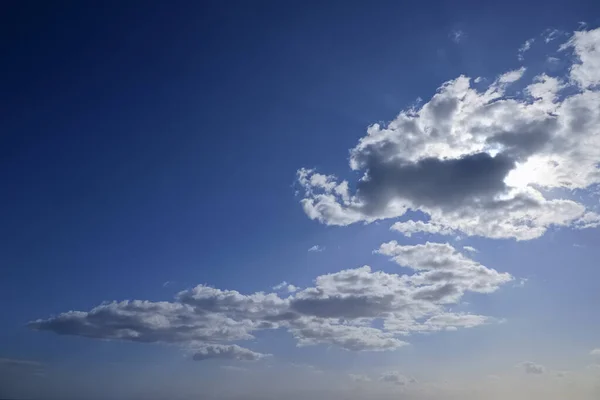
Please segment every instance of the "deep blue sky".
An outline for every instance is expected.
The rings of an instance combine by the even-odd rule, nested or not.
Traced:
[[[372,122],[389,120],[420,96],[429,98],[440,84],[461,74],[490,77],[519,66],[515,51],[525,40],[551,27],[573,31],[578,21],[597,22],[600,8],[594,1],[532,3],[520,1],[491,2],[303,1],[134,1],[40,2],[25,1],[0,4],[1,77],[0,82],[0,293],[0,357],[54,360],[83,353],[92,342],[28,331],[26,322],[72,309],[86,310],[106,300],[139,298],[168,301],[174,292],[201,283],[248,292],[266,289],[285,279],[306,286],[318,274],[375,262],[369,252],[389,237],[389,224],[341,228],[327,227],[307,219],[294,194],[295,172],[304,165],[351,178],[346,155]],[[525,263],[528,258],[509,240],[503,260]],[[454,44],[449,35],[456,30],[465,32],[464,42]],[[337,252],[306,253],[315,243]],[[492,260],[500,251],[495,243],[482,258]],[[589,233],[576,233],[578,242],[593,241]],[[527,253],[532,251],[548,242],[527,243]],[[515,274],[514,265],[491,265]],[[521,270],[520,277],[536,273]]]

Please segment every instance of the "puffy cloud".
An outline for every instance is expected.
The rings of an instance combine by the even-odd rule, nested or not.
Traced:
[[[211,359],[223,359],[234,360],[257,361],[269,355],[255,352],[237,345],[206,344],[201,344],[195,351],[192,358],[196,361],[201,361]]]
[[[314,245],[308,249],[308,252],[320,252],[324,251],[324,247],[318,245]]]
[[[301,204],[308,217],[329,225],[345,225],[403,216],[410,209],[426,214],[426,219],[397,222],[392,228],[409,236],[418,232],[448,235],[460,233],[495,238],[533,239],[541,236],[552,226],[588,228],[600,225],[600,218],[583,204],[561,195],[566,190],[587,189],[600,183],[600,172],[597,161],[600,157],[600,74],[600,29],[576,32],[563,48],[573,48],[575,59],[567,78],[539,74],[516,96],[507,94],[514,82],[523,78],[525,68],[506,72],[482,89],[472,87],[470,78],[462,76],[443,84],[428,102],[402,111],[388,124],[373,124],[350,152],[350,168],[363,174],[354,184],[310,169],[299,169],[297,179],[304,192]],[[547,37],[556,37],[557,33],[548,32]]]
[[[538,375],[543,374],[546,372],[546,368],[544,366],[531,362],[524,362],[520,364],[519,363],[518,367],[522,368],[525,373],[530,374]]]
[[[440,288],[447,288],[439,296],[451,296],[461,295],[466,290],[483,293],[490,293],[497,290],[499,286],[512,280],[512,276],[507,273],[500,273],[494,269],[488,268],[469,258],[459,252],[449,244],[435,243],[428,242],[424,244],[409,246],[403,246],[394,241],[380,245],[379,253],[390,256],[397,264],[423,272],[411,277],[412,281],[421,284],[435,285]],[[452,297],[447,300],[457,300]],[[441,297],[435,300],[442,301]]]
[[[600,29],[596,29],[591,31],[583,31],[575,32],[569,41],[561,47],[563,49],[572,48],[578,60],[578,61],[571,66],[570,73],[570,77],[583,88],[588,88],[600,84]]]
[[[464,250],[469,252],[472,253],[478,253],[478,250],[475,248],[471,246],[463,246],[463,248]]]
[[[253,360],[265,356],[231,343],[253,338],[253,332],[269,329],[286,329],[297,341],[299,346],[322,345],[334,346],[351,351],[386,351],[398,349],[409,344],[398,337],[414,334],[473,327],[496,321],[491,317],[461,313],[453,313],[446,309],[447,304],[458,303],[465,292],[490,293],[513,278],[509,275],[486,267],[468,258],[448,244],[435,243],[413,246],[402,246],[395,242],[381,244],[377,252],[389,256],[400,265],[412,270],[412,274],[399,274],[373,270],[368,266],[317,276],[312,286],[295,292],[284,298],[275,293],[263,293],[243,294],[234,290],[223,290],[202,285],[178,293],[173,302],[155,302],[138,300],[104,303],[88,311],[69,311],[50,318],[33,321],[28,325],[33,329],[94,338],[132,341],[136,342],[177,344],[195,350],[195,359],[222,358]]]
[[[346,350],[355,351],[378,351],[395,350],[409,343],[394,338],[393,334],[372,327],[345,325],[330,321],[314,318],[310,319],[302,319],[293,323],[290,331],[298,341],[299,346],[322,344],[334,345]]]
[[[300,290],[300,288],[296,286],[285,281],[282,282],[272,287],[273,290],[278,291],[282,291],[284,290],[290,293],[296,292],[296,291]]]

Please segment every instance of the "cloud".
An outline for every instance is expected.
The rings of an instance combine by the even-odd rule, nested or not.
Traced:
[[[279,284],[272,287],[272,289],[276,291],[280,291],[284,290],[288,292],[288,293],[292,293],[297,291],[301,289],[300,288],[292,284],[290,284],[285,281],[284,281]]]
[[[308,249],[308,252],[321,252],[325,250],[325,248],[321,246],[317,245],[314,245]]]
[[[403,375],[397,371],[389,371],[382,374],[379,378],[380,381],[383,382],[391,383],[402,386],[408,386],[406,385],[417,383],[416,378],[408,377]]]
[[[520,48],[519,47],[518,54],[518,59],[521,61],[525,60],[524,59],[524,53],[528,51],[531,47],[535,41],[534,37],[530,39],[526,40]]]
[[[523,74],[525,73],[526,69],[525,67],[521,67],[520,69],[509,71],[503,74],[498,78],[498,82],[507,84],[508,83],[512,83],[517,81],[522,78]]]
[[[345,225],[401,217],[409,210],[420,211],[425,218],[395,223],[392,228],[409,236],[418,232],[447,235],[464,234],[474,236],[528,240],[540,237],[551,227],[591,228],[600,225],[600,216],[566,194],[572,190],[585,191],[600,183],[600,172],[597,161],[600,157],[600,134],[595,130],[600,122],[600,90],[596,86],[600,81],[600,29],[576,32],[562,48],[573,49],[574,55],[568,76],[537,75],[515,96],[510,86],[523,79],[525,68],[506,72],[483,88],[472,88],[470,77],[462,76],[443,84],[428,101],[401,111],[395,119],[386,124],[373,124],[350,152],[350,168],[362,174],[356,182],[351,182],[307,168],[298,169],[297,181],[304,193],[301,204],[308,217],[328,225]]]
[[[475,248],[471,246],[463,246],[463,248],[464,250],[469,252],[472,253],[478,253],[479,251]]]
[[[466,36],[465,32],[461,30],[457,29],[453,30],[452,30],[449,35],[452,41],[456,42],[454,43],[459,43],[464,40],[464,39]]]
[[[381,245],[377,253],[386,255],[401,266],[413,271],[409,274],[399,274],[374,271],[368,266],[317,276],[312,286],[294,292],[283,298],[277,294],[260,292],[244,294],[234,290],[223,290],[203,285],[179,292],[172,302],[157,302],[138,300],[104,303],[88,311],[69,311],[49,318],[32,321],[29,325],[32,329],[99,339],[107,339],[149,343],[174,344],[194,350],[196,359],[221,358],[252,360],[265,356],[231,343],[252,339],[254,332],[273,329],[287,330],[297,341],[298,346],[323,345],[336,347],[350,351],[392,351],[408,345],[404,337],[414,334],[468,328],[496,322],[496,318],[465,313],[451,313],[446,305],[458,303],[466,292],[492,293],[503,284],[512,280],[512,276],[481,265],[459,252],[449,244],[434,243],[412,246],[402,246],[393,241]]]
[[[594,349],[590,352],[591,357],[592,356],[600,357],[600,348],[596,348]]]
[[[244,361],[257,361],[269,355],[254,352],[236,345],[205,344],[201,344],[195,351],[192,358],[196,361],[202,361],[212,359],[243,360]]]
[[[529,374],[540,375],[545,373],[547,369],[543,366],[532,362],[524,362],[518,365],[518,367],[522,369],[525,373]]]
[[[572,49],[578,60],[570,67],[570,78],[578,84],[582,88],[590,88],[600,84],[600,28],[590,31],[583,31],[575,32],[568,42],[561,47],[561,49]]]
[[[558,29],[548,28],[542,33],[542,37],[544,38],[545,43],[549,43],[552,41],[556,39],[560,36],[562,32]]]

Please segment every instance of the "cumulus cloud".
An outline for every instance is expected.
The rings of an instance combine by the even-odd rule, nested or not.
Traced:
[[[290,293],[296,292],[296,291],[300,290],[300,288],[296,286],[285,281],[284,281],[279,284],[272,287],[273,290],[278,291],[286,291]]]
[[[237,345],[206,344],[201,344],[195,351],[192,358],[196,361],[200,361],[212,359],[242,360],[247,361],[257,361],[269,355],[255,352]]]
[[[447,235],[459,233],[494,238],[534,239],[541,236],[551,227],[591,228],[600,225],[600,216],[563,193],[573,190],[585,190],[600,183],[600,172],[597,161],[600,157],[600,91],[598,87],[600,80],[600,29],[576,32],[561,48],[573,50],[572,64],[567,76],[536,75],[531,82],[522,82],[525,68],[502,73],[485,88],[473,88],[470,77],[462,76],[443,84],[428,102],[401,111],[395,119],[386,124],[373,124],[350,152],[350,168],[362,174],[354,183],[307,168],[298,169],[297,182],[305,193],[300,203],[308,217],[328,225],[346,225],[403,216],[409,210],[420,211],[426,218],[398,222],[391,228],[410,236],[418,232]],[[519,93],[512,88],[517,83],[525,86]],[[555,37],[557,33],[548,32],[545,37]]]
[[[320,252],[324,251],[324,247],[318,245],[314,245],[308,249],[308,252]]]
[[[448,244],[434,243],[412,246],[402,246],[393,241],[381,245],[376,252],[388,256],[401,266],[411,270],[410,274],[399,274],[373,270],[368,266],[317,276],[312,286],[294,292],[284,298],[275,293],[262,293],[243,294],[234,290],[223,290],[203,285],[179,292],[172,302],[157,302],[137,300],[104,303],[88,311],[69,311],[49,318],[32,321],[29,325],[32,329],[50,331],[60,334],[148,343],[176,344],[193,349],[196,359],[223,358],[243,360],[255,360],[265,356],[231,343],[253,338],[253,332],[271,329],[285,329],[296,339],[299,346],[320,345],[332,346],[351,351],[386,351],[398,349],[408,344],[404,337],[414,334],[475,327],[497,321],[490,317],[465,313],[454,313],[447,309],[448,305],[457,303],[466,292],[491,293],[513,278],[509,275],[484,266],[470,259]],[[284,282],[280,286],[283,290],[288,284]]]
[[[547,369],[543,366],[532,362],[524,362],[518,365],[518,367],[522,369],[525,373],[529,374],[540,375],[545,373]]]

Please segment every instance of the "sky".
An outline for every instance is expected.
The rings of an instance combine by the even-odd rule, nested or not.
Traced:
[[[600,6],[593,1],[495,2],[326,1],[203,2],[175,1],[6,2],[1,5],[0,158],[0,398],[30,399],[346,399],[597,399],[600,395],[599,249],[600,229]]]

